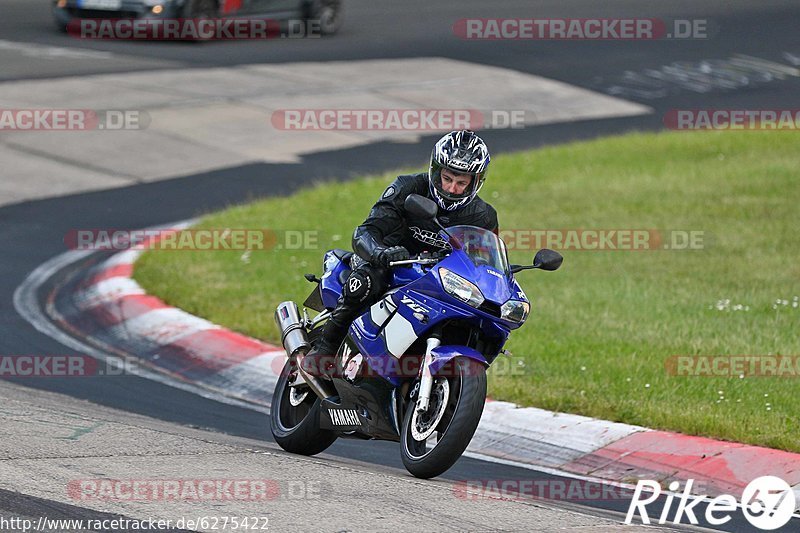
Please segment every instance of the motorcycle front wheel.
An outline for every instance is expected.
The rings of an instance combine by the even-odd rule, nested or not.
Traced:
[[[480,420],[485,403],[487,386],[485,367],[479,363],[466,357],[457,357],[434,379],[428,411],[422,413],[416,412],[416,398],[412,397],[404,416],[401,438],[401,452],[404,465],[409,472],[416,477],[426,479],[440,475],[450,468],[461,456],[472,438]]]

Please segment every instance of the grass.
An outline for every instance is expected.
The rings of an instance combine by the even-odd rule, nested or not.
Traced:
[[[800,212],[800,154],[797,134],[790,132],[678,132],[653,134],[633,134],[496,157],[481,195],[498,209],[501,229],[548,228],[697,230],[705,232],[707,246],[700,250],[612,251],[564,250],[565,264],[559,272],[524,271],[516,276],[533,303],[528,323],[512,335],[506,347],[524,363],[524,372],[490,372],[490,396],[530,406],[800,452],[800,402],[796,401],[800,377],[679,377],[668,373],[664,363],[674,355],[800,355],[800,308],[792,305],[800,291]],[[302,302],[312,287],[301,276],[307,272],[321,273],[321,253],[330,246],[349,248],[352,229],[361,222],[394,175],[388,174],[345,183],[320,185],[286,198],[272,198],[207,216],[199,225],[210,228],[271,228],[282,239],[282,230],[319,231],[317,245],[304,249],[275,248],[267,252],[147,252],[136,265],[135,278],[148,290],[172,304],[241,332],[275,343],[280,342],[272,317],[277,302],[288,299]],[[529,263],[532,251],[511,250],[511,262]]]

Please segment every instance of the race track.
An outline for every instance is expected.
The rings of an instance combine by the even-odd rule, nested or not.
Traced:
[[[684,1],[658,6],[629,1],[564,3],[547,0],[532,15],[529,1],[513,0],[496,7],[485,2],[348,2],[347,21],[341,34],[329,39],[194,44],[79,41],[53,31],[46,0],[5,0],[0,28],[0,107],[25,107],[25,87],[57,95],[65,83],[75,83],[75,99],[85,98],[85,76],[128,76],[146,96],[168,97],[172,88],[146,86],[154,70],[182,74],[225,68],[261,68],[314,61],[350,61],[437,58],[511,71],[558,82],[646,111],[608,116],[577,116],[571,119],[488,131],[484,138],[497,153],[628,131],[661,129],[663,113],[675,108],[797,108],[800,78],[790,72],[800,53],[795,31],[800,9],[793,1]],[[468,479],[564,480],[556,475],[464,457],[443,477],[420,483],[403,470],[396,444],[342,440],[316,459],[289,457],[272,442],[266,418],[261,412],[217,402],[150,380],[134,377],[23,378],[0,382],[4,434],[0,440],[0,515],[90,518],[198,515],[198,509],[162,502],[147,503],[75,501],[67,492],[69,482],[90,471],[94,478],[177,478],[262,477],[285,483],[298,479],[322,487],[324,497],[297,498],[290,513],[277,499],[270,508],[272,530],[362,531],[435,530],[616,531],[629,502],[504,501],[474,502],[454,497],[454,483]],[[189,218],[258,196],[284,195],[319,180],[340,179],[410,165],[421,165],[438,133],[425,132],[405,139],[366,136],[353,143],[331,140],[282,160],[259,154],[227,159],[202,147],[181,173],[182,162],[168,157],[149,174],[138,176],[135,159],[115,177],[108,172],[113,155],[97,155],[74,139],[24,137],[21,133],[0,132],[0,248],[0,354],[71,354],[71,350],[37,331],[13,309],[13,293],[31,271],[65,250],[64,235],[73,228],[143,228]],[[458,18],[479,17],[565,17],[626,16],[708,18],[718,30],[711,39],[655,42],[466,42],[454,36],[451,28]],[[726,60],[742,56],[759,58],[761,71],[779,62],[789,74],[726,89],[670,83],[647,92],[627,71],[640,74],[679,61],[691,65],[706,59]],[[216,514],[249,514],[254,505],[231,502],[211,506]],[[727,531],[748,531],[746,522],[739,518],[719,527]],[[326,77],[311,74],[304,83],[324,85]],[[181,106],[172,102],[149,112],[173,111]]]

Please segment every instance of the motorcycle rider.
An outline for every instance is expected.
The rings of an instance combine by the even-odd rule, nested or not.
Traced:
[[[482,139],[472,131],[462,130],[445,134],[435,145],[431,154],[429,172],[399,176],[384,192],[363,223],[355,229],[352,241],[354,253],[351,259],[351,273],[344,284],[343,293],[323,328],[321,336],[303,360],[304,368],[311,373],[325,376],[352,321],[380,298],[387,289],[391,272],[389,263],[404,260],[425,251],[434,253],[450,249],[449,243],[439,235],[439,228],[433,221],[418,219],[405,211],[404,202],[408,194],[417,193],[436,201],[439,207],[437,218],[444,227],[459,225],[471,225],[498,232],[497,214],[494,208],[477,196],[484,182],[490,161],[488,148]]]

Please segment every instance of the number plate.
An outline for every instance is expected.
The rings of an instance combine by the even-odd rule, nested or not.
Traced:
[[[84,9],[89,9],[108,10],[112,11],[116,10],[120,10],[122,6],[122,0],[78,0],[78,7]]]

